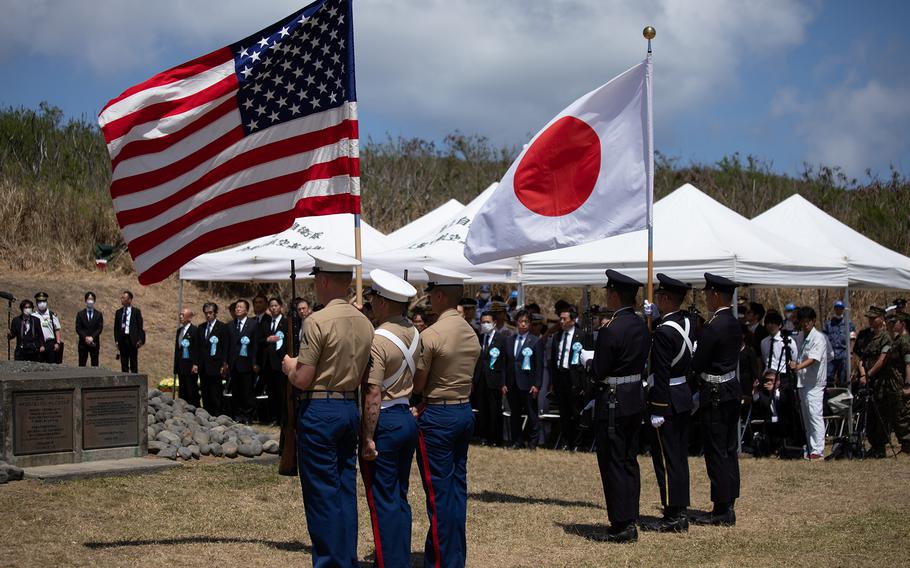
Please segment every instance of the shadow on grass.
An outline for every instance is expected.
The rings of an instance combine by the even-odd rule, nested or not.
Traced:
[[[527,496],[522,496],[490,491],[483,491],[479,493],[469,493],[468,498],[486,503],[525,504],[531,504],[552,505],[566,507],[581,507],[602,509],[604,506],[587,501],[575,500],[567,500],[555,498],[543,498]]]
[[[601,542],[608,542],[607,535],[609,525],[605,523],[586,524],[582,523],[572,523],[568,524],[558,523],[554,523],[568,534],[578,536],[590,541]],[[652,530],[653,525],[661,519],[657,516],[641,515],[639,521],[640,531],[648,532]]]
[[[126,547],[191,544],[261,544],[278,550],[290,552],[311,552],[311,547],[300,542],[292,541],[287,542],[245,538],[197,536],[155,539],[128,539],[106,542],[85,542],[84,547],[95,550]]]

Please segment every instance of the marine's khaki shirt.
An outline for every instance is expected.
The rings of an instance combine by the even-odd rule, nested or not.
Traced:
[[[316,366],[315,378],[309,390],[327,390],[343,392],[355,391],[359,386],[369,362],[371,345],[373,337],[373,327],[368,318],[353,306],[341,299],[334,299],[321,310],[312,314],[304,320],[305,331],[298,358],[300,364]]]
[[[454,308],[441,313],[439,320],[421,334],[423,352],[417,362],[417,369],[427,371],[428,377],[423,394],[426,398],[452,400],[470,397],[473,375],[476,362],[480,354],[481,346],[473,329]]]
[[[369,374],[368,383],[382,388],[384,381],[394,375],[402,365],[404,357],[400,349],[389,339],[380,335],[374,335],[371,348],[372,364]],[[378,327],[394,334],[408,349],[413,343],[416,330],[412,323],[402,316],[396,316]],[[410,396],[413,390],[413,375],[409,367],[405,365],[402,375],[383,392],[381,400],[391,400]],[[421,354],[420,337],[417,338],[418,345],[414,355],[415,365]]]

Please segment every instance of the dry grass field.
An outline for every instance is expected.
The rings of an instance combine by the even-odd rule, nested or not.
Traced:
[[[907,566],[907,511],[910,507],[910,456],[882,460],[823,462],[742,459],[743,497],[737,504],[738,524],[733,528],[693,527],[687,535],[641,534],[638,544],[618,545],[602,542],[607,518],[593,453],[533,452],[472,447],[469,457],[468,565],[481,567],[688,566]],[[221,566],[268,567],[311,564],[298,481],[278,476],[274,465],[193,463],[183,468],[149,476],[98,479],[46,484],[29,480],[0,486],[0,566]],[[427,524],[416,465],[412,471],[410,501],[414,510],[413,559],[418,566]],[[649,458],[642,458],[642,516],[658,515],[658,494]],[[692,458],[693,510],[708,506],[708,486],[702,460]],[[359,556],[365,566],[373,561],[373,545],[361,483]]]

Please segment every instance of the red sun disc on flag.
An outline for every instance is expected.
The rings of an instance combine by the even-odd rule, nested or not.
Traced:
[[[520,202],[531,211],[544,216],[561,216],[575,211],[587,200],[594,188],[600,171],[601,157],[600,141],[596,132],[586,122],[571,116],[566,116],[556,121],[545,130],[527,150],[515,172],[513,183],[515,193]]]

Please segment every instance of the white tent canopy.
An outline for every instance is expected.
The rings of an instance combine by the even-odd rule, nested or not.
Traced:
[[[877,243],[834,218],[801,196],[797,194],[790,197],[753,219],[752,223],[763,231],[780,239],[798,239],[800,243],[819,251],[831,251],[846,262],[850,288],[887,288],[910,289],[910,259]]]
[[[712,199],[690,184],[686,184],[656,203],[654,207],[654,270],[694,284],[704,282],[703,272],[711,272],[725,276],[743,284],[782,287],[842,287],[846,285],[846,266],[842,259],[819,250],[804,248],[795,237],[782,243],[779,237],[762,233],[747,219]],[[521,258],[522,282],[529,285],[584,285],[605,283],[605,268],[617,269],[643,282],[647,279],[647,231],[638,231],[573,247],[529,255]]]
[[[351,213],[330,215],[298,218],[290,228],[278,234],[257,239],[228,249],[199,256],[181,268],[179,274],[180,280],[227,281],[283,281],[290,278],[290,260],[295,260],[298,277],[306,278],[313,265],[312,259],[306,252],[312,250],[332,250],[354,256],[354,217]],[[364,222],[361,223],[363,254],[387,249],[386,236]]]
[[[425,282],[427,277],[422,268],[427,265],[443,267],[468,274],[477,283],[490,282],[515,283],[519,282],[519,269],[518,260],[513,258],[473,266],[463,255],[465,239],[471,223],[478,210],[485,204],[497,186],[495,182],[467,205],[450,217],[436,230],[422,236],[405,247],[378,254],[364,254],[364,272],[374,268],[380,268],[399,275],[403,274],[404,270],[408,270],[408,279],[413,282]]]
[[[387,235],[387,245],[391,248],[403,248],[421,238],[438,231],[456,214],[464,208],[463,204],[454,199],[450,200],[422,216]]]

